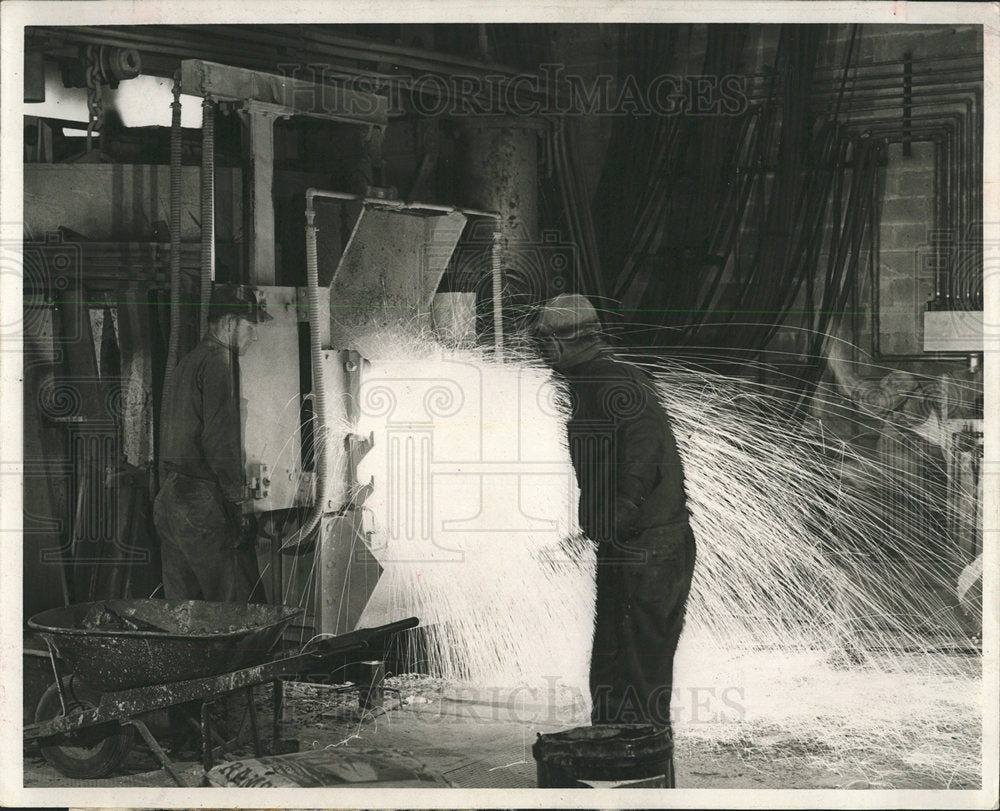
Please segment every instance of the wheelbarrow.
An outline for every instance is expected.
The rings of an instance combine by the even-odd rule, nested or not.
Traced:
[[[55,682],[40,699],[35,712],[35,723],[24,727],[24,740],[38,740],[42,755],[65,776],[88,779],[111,775],[123,764],[133,745],[136,731],[177,784],[186,784],[141,717],[154,711],[199,701],[202,762],[206,771],[212,767],[216,753],[224,753],[227,744],[213,727],[209,712],[211,702],[229,693],[246,692],[255,753],[264,754],[251,688],[269,682],[274,685],[273,747],[279,748],[283,677],[304,672],[318,672],[324,660],[336,655],[370,652],[392,634],[419,625],[416,617],[311,642],[293,653],[274,656],[273,651],[286,627],[303,612],[297,607],[252,604],[138,599],[85,603],[43,612],[31,618],[27,623],[47,644]]]

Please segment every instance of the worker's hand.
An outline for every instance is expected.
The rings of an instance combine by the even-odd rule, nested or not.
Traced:
[[[231,545],[235,547],[239,545],[237,540],[241,535],[241,513],[240,506],[236,503],[228,501],[223,501],[223,507]]]
[[[256,513],[246,513],[241,516],[240,535],[240,541],[239,546],[253,546],[257,539],[259,527]]]
[[[232,502],[225,502],[225,508],[227,523],[229,530],[229,541],[232,548],[240,548],[255,541],[257,534],[257,516],[252,513],[243,513],[239,504]]]
[[[640,510],[638,506],[630,500],[623,497],[617,497],[614,502],[615,539],[619,542],[626,540],[636,534],[635,524],[638,519]]]

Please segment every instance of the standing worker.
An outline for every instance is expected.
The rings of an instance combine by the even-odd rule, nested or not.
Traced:
[[[164,478],[154,504],[154,520],[161,543],[164,595],[167,599],[196,599],[227,602],[249,602],[255,583],[252,541],[248,536],[248,520],[241,516],[241,506],[245,499],[240,416],[235,379],[237,356],[244,354],[256,339],[256,325],[272,319],[251,296],[231,284],[214,287],[209,306],[208,328],[202,341],[177,364],[163,402],[159,452]]]
[[[695,542],[688,519],[682,464],[668,418],[646,373],[615,355],[602,338],[597,312],[585,296],[562,294],[543,305],[533,333],[543,360],[567,381],[573,410],[567,426],[571,458],[580,491],[579,526],[597,545],[597,579],[596,616],[590,674],[593,723],[645,723],[669,731],[673,660],[681,633],[695,562]]]

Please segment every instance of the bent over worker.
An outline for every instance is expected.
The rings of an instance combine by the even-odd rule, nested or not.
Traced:
[[[695,562],[695,540],[689,525],[682,464],[669,420],[646,373],[617,356],[603,340],[596,311],[585,296],[562,294],[546,303],[534,326],[534,336],[543,359],[567,382],[572,406],[568,432],[571,457],[580,491],[579,526],[597,545],[597,588],[595,629],[590,672],[593,723],[647,723],[669,729],[674,654],[681,634]]]
[[[255,553],[246,542],[240,507],[245,499],[240,419],[235,380],[236,357],[244,353],[256,339],[256,325],[272,318],[238,287],[219,284],[211,295],[207,332],[199,344],[177,364],[163,402],[159,453],[165,476],[154,504],[154,520],[161,543],[164,595],[169,599],[198,599],[214,601],[249,601],[254,585],[256,562],[249,559]]]

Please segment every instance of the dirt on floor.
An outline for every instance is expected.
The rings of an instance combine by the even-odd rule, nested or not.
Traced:
[[[338,752],[372,748],[408,753],[455,786],[466,788],[527,788],[536,786],[536,767],[531,748],[536,736],[587,723],[583,709],[570,693],[521,690],[515,695],[481,688],[476,690],[423,676],[398,676],[386,680],[380,706],[361,710],[357,687],[288,683],[282,719],[283,737],[298,740],[300,751],[325,749],[335,758]],[[675,731],[674,757],[678,788],[846,789],[978,789],[977,769],[946,775],[896,752],[860,744],[852,750],[834,749],[819,736],[763,722],[748,721],[718,730],[679,723]],[[143,745],[138,742],[120,774],[100,780],[85,781],[65,778],[39,756],[37,748],[25,748],[25,786],[167,786],[176,785]],[[174,760],[187,783],[198,786],[205,774],[195,755],[190,753]],[[957,756],[977,759],[979,748],[966,729],[957,727],[953,734]],[[270,731],[270,698],[261,691],[258,697],[261,730]],[[245,746],[228,757],[253,757],[251,747]]]

